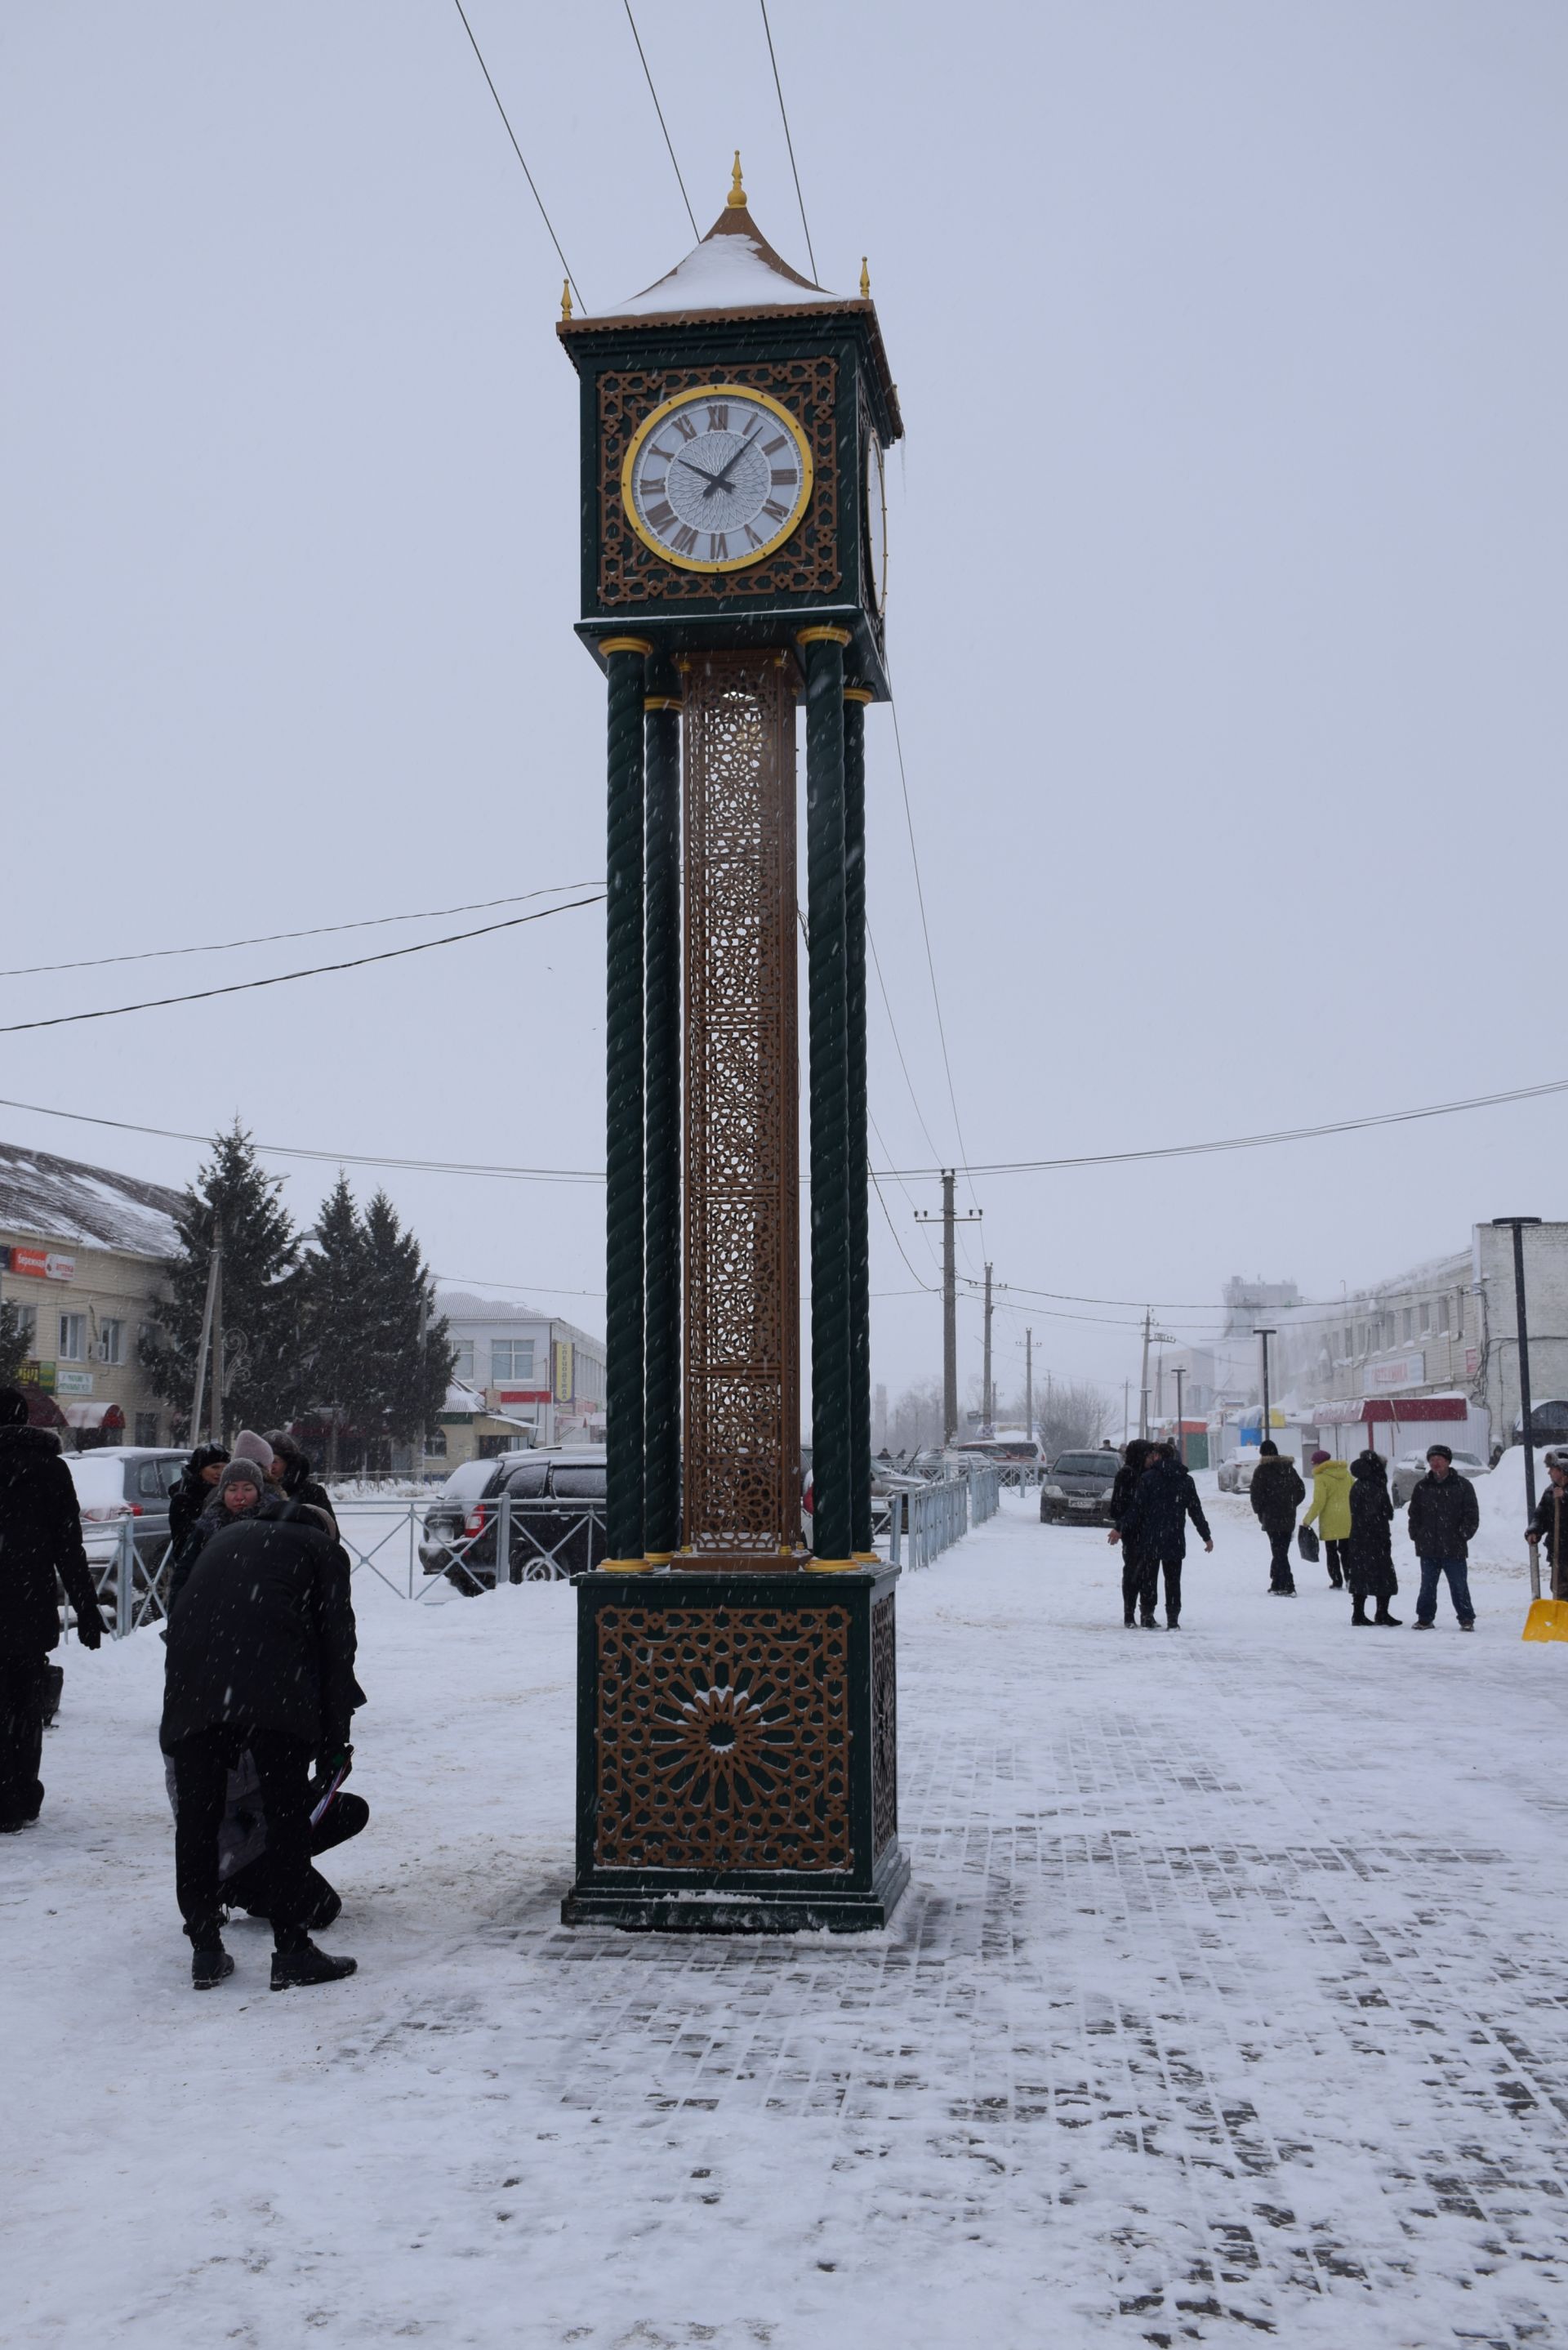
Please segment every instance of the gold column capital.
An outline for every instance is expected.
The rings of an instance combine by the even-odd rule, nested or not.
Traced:
[[[797,632],[795,641],[802,646],[817,641],[831,641],[846,648],[853,642],[851,630],[829,625],[816,625]]]
[[[683,698],[679,696],[646,696],[644,702],[645,712],[666,710],[681,711],[684,706]]]
[[[598,649],[602,653],[630,652],[649,656],[652,655],[655,647],[649,640],[630,635],[607,638],[598,639]]]
[[[844,695],[845,701],[851,701],[865,704],[873,704],[876,699],[874,691],[866,686],[851,685],[845,688]]]

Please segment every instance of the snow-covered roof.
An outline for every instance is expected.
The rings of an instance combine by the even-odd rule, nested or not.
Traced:
[[[0,1231],[118,1250],[159,1260],[177,1254],[181,1244],[174,1221],[182,1196],[171,1188],[18,1146],[0,1143]]]
[[[805,300],[834,301],[839,298],[793,270],[761,234],[743,203],[728,204],[710,232],[674,268],[648,288],[621,301],[614,315],[625,317],[719,312],[780,307],[799,307]]]
[[[483,1413],[486,1409],[483,1394],[462,1381],[454,1380],[449,1387],[443,1409],[447,1414]]]

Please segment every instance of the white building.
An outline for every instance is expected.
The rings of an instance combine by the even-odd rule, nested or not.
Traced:
[[[562,1318],[545,1315],[529,1305],[505,1303],[443,1286],[436,1300],[457,1351],[448,1407],[439,1419],[445,1452],[426,1454],[430,1470],[523,1446],[603,1440],[606,1355],[603,1341]]]

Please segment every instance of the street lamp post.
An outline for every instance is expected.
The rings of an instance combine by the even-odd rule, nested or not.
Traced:
[[[1492,1219],[1494,1227],[1511,1229],[1512,1236],[1521,1428],[1524,1453],[1524,1471],[1528,1523],[1533,1523],[1536,1505],[1525,1284],[1521,1231],[1527,1226],[1540,1226],[1541,1217],[1516,1217]],[[1540,1597],[1538,1547],[1531,1545],[1532,1598]]]
[[[1272,1438],[1272,1424],[1270,1391],[1269,1339],[1277,1333],[1277,1326],[1254,1326],[1254,1334],[1262,1338],[1262,1396],[1260,1437],[1260,1451],[1263,1440]]]
[[[1177,1437],[1179,1460],[1182,1468],[1186,1467],[1183,1392],[1186,1373],[1183,1366],[1174,1366],[1177,1400]]]

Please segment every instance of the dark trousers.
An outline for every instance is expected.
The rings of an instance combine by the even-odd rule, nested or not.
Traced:
[[[1447,1579],[1456,1615],[1461,1622],[1474,1621],[1475,1610],[1468,1582],[1468,1563],[1463,1559],[1449,1560],[1421,1555],[1419,1559],[1420,1586],[1417,1603],[1417,1618],[1420,1623],[1430,1624],[1435,1621],[1439,1578]]]
[[[1271,1589],[1277,1592],[1293,1592],[1294,1586],[1291,1551],[1294,1522],[1287,1524],[1265,1528],[1271,1546]]]
[[[1164,1575],[1166,1615],[1168,1624],[1174,1625],[1179,1622],[1181,1605],[1181,1589],[1182,1560],[1168,1558],[1159,1563]],[[1151,1567],[1151,1582],[1154,1576]]]
[[[1346,1556],[1349,1544],[1345,1540],[1331,1540],[1324,1538],[1324,1545],[1329,1577],[1332,1585],[1337,1587],[1348,1579],[1348,1569]]]
[[[296,1950],[306,1937],[303,1921],[309,1906],[310,1840],[308,1790],[309,1748],[300,1742],[256,1726],[227,1725],[207,1729],[181,1742],[172,1751],[176,1788],[176,1892],[186,1932],[195,1948],[210,1947],[219,1939],[219,1916],[223,1901],[219,1884],[218,1835],[226,1804],[228,1773],[248,1747],[256,1768],[266,1820],[272,1921],[277,1949]]]
[[[1129,1622],[1138,1614],[1147,1621],[1152,1619],[1158,1595],[1158,1563],[1145,1559],[1136,1553],[1130,1554],[1124,1540],[1123,1548],[1122,1589],[1125,1619]]]
[[[0,1824],[9,1826],[37,1818],[45,1793],[39,1777],[45,1715],[45,1697],[47,1653],[0,1654]]]

